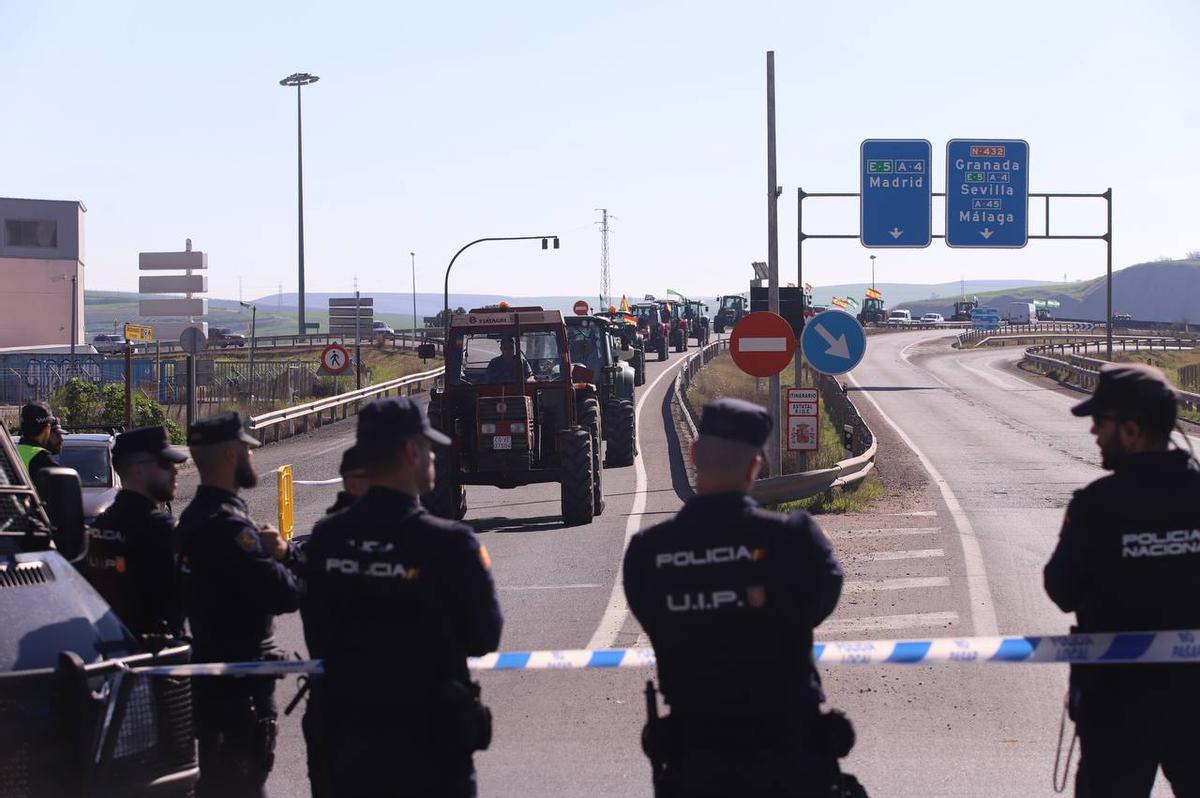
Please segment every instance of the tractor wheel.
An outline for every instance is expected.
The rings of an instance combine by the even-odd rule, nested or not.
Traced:
[[[600,405],[597,399],[591,398],[584,401],[578,420],[579,424],[590,432],[592,444],[593,476],[593,515],[597,516],[601,515],[605,506],[602,484],[602,443],[605,434]]]
[[[590,524],[594,516],[593,479],[593,463],[590,432],[584,428],[578,426],[558,432],[559,455],[561,474],[561,514],[565,526],[572,526]]]
[[[632,361],[634,372],[634,382],[635,386],[640,386],[645,384],[645,349],[635,349]]]
[[[724,332],[724,325],[719,319],[714,322],[714,328],[716,333],[720,334]]]
[[[669,343],[676,353],[681,353],[683,350],[680,340],[681,331],[675,330],[670,333]]]
[[[434,452],[436,459],[435,487],[431,492],[422,497],[422,502],[430,512],[437,516],[449,519],[460,520],[465,516],[467,509],[464,487],[455,483],[456,457],[451,447],[436,446]],[[427,413],[432,426],[440,430],[443,425],[441,410],[442,406],[440,395],[433,395],[430,400]]]
[[[636,421],[634,403],[629,400],[618,400],[611,404],[606,426],[607,436],[606,467],[623,467],[632,465],[637,454]]]
[[[664,337],[658,340],[657,347],[658,359],[660,362],[668,360],[668,344],[666,338]]]

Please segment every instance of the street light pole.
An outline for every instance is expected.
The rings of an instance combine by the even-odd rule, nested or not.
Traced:
[[[413,338],[412,345],[415,349],[416,343],[417,329],[418,325],[417,320],[415,289],[415,252],[410,252],[412,267],[412,297],[413,319]]]
[[[875,288],[875,265],[876,255],[870,255],[871,267],[871,287],[873,291]]]
[[[448,283],[451,270],[456,260],[465,250],[478,243],[493,241],[533,240],[542,239],[542,249],[547,249],[549,240],[553,242],[553,249],[557,250],[560,246],[559,237],[555,235],[528,235],[526,236],[487,237],[474,240],[461,247],[451,260],[446,271],[444,281],[444,303],[443,322],[447,340],[449,336],[450,317],[448,295]]]
[[[302,135],[302,116],[301,87],[318,81],[320,77],[306,73],[295,73],[279,81],[280,85],[287,87],[293,86],[297,87],[297,145],[298,173],[298,331],[301,336],[308,332],[305,320],[304,244],[303,198]]]
[[[248,366],[250,390],[249,397],[251,411],[253,410],[254,392],[254,365],[256,342],[256,304],[248,303],[243,301],[239,303],[244,307],[249,307],[252,311],[251,340]]]

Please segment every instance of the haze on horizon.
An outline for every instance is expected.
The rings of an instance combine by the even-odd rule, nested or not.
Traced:
[[[1134,7],[1114,2],[1010,3],[998,19],[980,7],[945,2],[822,7],[792,3],[616,3],[597,8],[536,2],[504,7],[475,2],[452,8],[363,2],[330,16],[322,5],[209,3],[200,8],[116,3],[24,4],[0,0],[0,69],[8,78],[0,146],[7,155],[0,195],[82,200],[86,205],[87,287],[135,291],[137,251],[181,249],[187,236],[210,256],[210,297],[249,297],[296,290],[296,93],[277,84],[289,72],[310,71],[322,80],[304,90],[306,283],[314,291],[377,291],[409,291],[409,252],[417,252],[417,291],[440,291],[445,264],[462,243],[485,235],[559,234],[563,249],[543,253],[535,242],[481,245],[460,258],[451,281],[452,292],[546,295],[594,292],[599,289],[599,206],[613,213],[612,257],[614,290],[707,295],[745,288],[751,261],[766,257],[765,50],[776,51],[779,152],[781,281],[795,280],[795,191],[856,191],[859,141],[869,137],[928,138],[934,146],[933,190],[943,187],[945,141],[969,135],[1029,140],[1032,191],[1114,192],[1114,268],[1200,249],[1200,201],[1185,179],[1200,156],[1200,112],[1191,101],[1200,61],[1190,34],[1200,25],[1200,7],[1180,0],[1161,0]],[[818,285],[867,281],[873,252],[879,282],[938,283],[965,278],[1083,280],[1104,272],[1101,242],[1032,242],[1025,250],[966,252],[935,243],[924,251],[865,250],[855,241],[805,243],[805,280]],[[857,203],[852,201],[805,202],[806,232],[857,233]],[[1053,210],[1056,232],[1102,233],[1104,203],[1058,201]],[[1031,233],[1041,232],[1041,205],[1030,207]]]

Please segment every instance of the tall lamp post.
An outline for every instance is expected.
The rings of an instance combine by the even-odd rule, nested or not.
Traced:
[[[304,244],[303,201],[302,133],[301,90],[303,86],[317,82],[320,77],[307,73],[294,73],[279,81],[280,85],[287,87],[295,86],[297,90],[297,122],[298,194],[298,331],[301,336],[308,332],[305,320]]]
[[[875,288],[875,265],[876,255],[870,255],[871,267],[871,287],[873,291]]]
[[[412,267],[412,298],[413,320],[413,339],[412,346],[415,347],[416,343],[418,323],[416,310],[415,285],[415,252],[410,252]]]
[[[254,390],[254,365],[256,342],[256,305],[242,301],[238,304],[252,310],[251,338],[248,369],[249,371],[249,387],[250,409],[253,410]]]
[[[450,273],[455,261],[465,250],[478,243],[493,241],[533,240],[540,239],[542,243],[542,250],[549,249],[549,242],[553,241],[553,249],[557,250],[560,246],[559,237],[555,235],[531,235],[529,236],[487,237],[474,240],[460,248],[450,261],[445,274],[444,287],[444,315],[443,320],[447,341],[449,337],[450,317],[448,295],[448,285]]]

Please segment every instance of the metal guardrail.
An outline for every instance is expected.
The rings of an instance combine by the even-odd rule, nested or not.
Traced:
[[[1094,390],[1099,376],[1099,369],[1108,362],[1075,354],[1080,346],[1086,351],[1086,347],[1092,346],[1094,342],[1089,341],[1031,346],[1025,350],[1023,361],[1050,370],[1067,372],[1070,383],[1087,390]],[[1138,351],[1138,344],[1146,344],[1146,349],[1150,351],[1156,343],[1158,349],[1189,349],[1200,346],[1200,339],[1169,338],[1140,338],[1136,339],[1122,339],[1122,343],[1133,343],[1133,351]],[[1179,404],[1193,412],[1200,412],[1200,394],[1177,387],[1176,392]],[[1069,355],[1065,350],[1069,347],[1073,350]]]
[[[965,344],[979,345],[989,338],[998,337],[1003,338],[1021,336],[1043,336],[1059,333],[1076,334],[1093,331],[1098,327],[1103,329],[1103,325],[1097,325],[1091,322],[1044,321],[1034,324],[1007,324],[991,330],[973,329],[965,331],[958,336],[960,349]]]
[[[762,504],[771,505],[815,496],[837,487],[843,487],[865,478],[873,469],[877,448],[875,437],[834,377],[820,374],[818,386],[828,408],[838,424],[851,424],[854,428],[853,443],[861,452],[830,467],[757,480],[751,490],[751,496]],[[696,425],[684,397],[688,386],[702,368],[728,346],[728,338],[707,345],[701,353],[688,361],[674,380],[673,391],[694,440],[698,435]]]
[[[357,412],[360,402],[382,396],[388,396],[395,392],[399,395],[411,395],[424,390],[424,383],[435,383],[442,378],[445,368],[438,368],[388,381],[356,390],[251,417],[249,425],[250,430],[260,432],[264,443],[278,440],[309,431],[311,419],[316,428]]]

